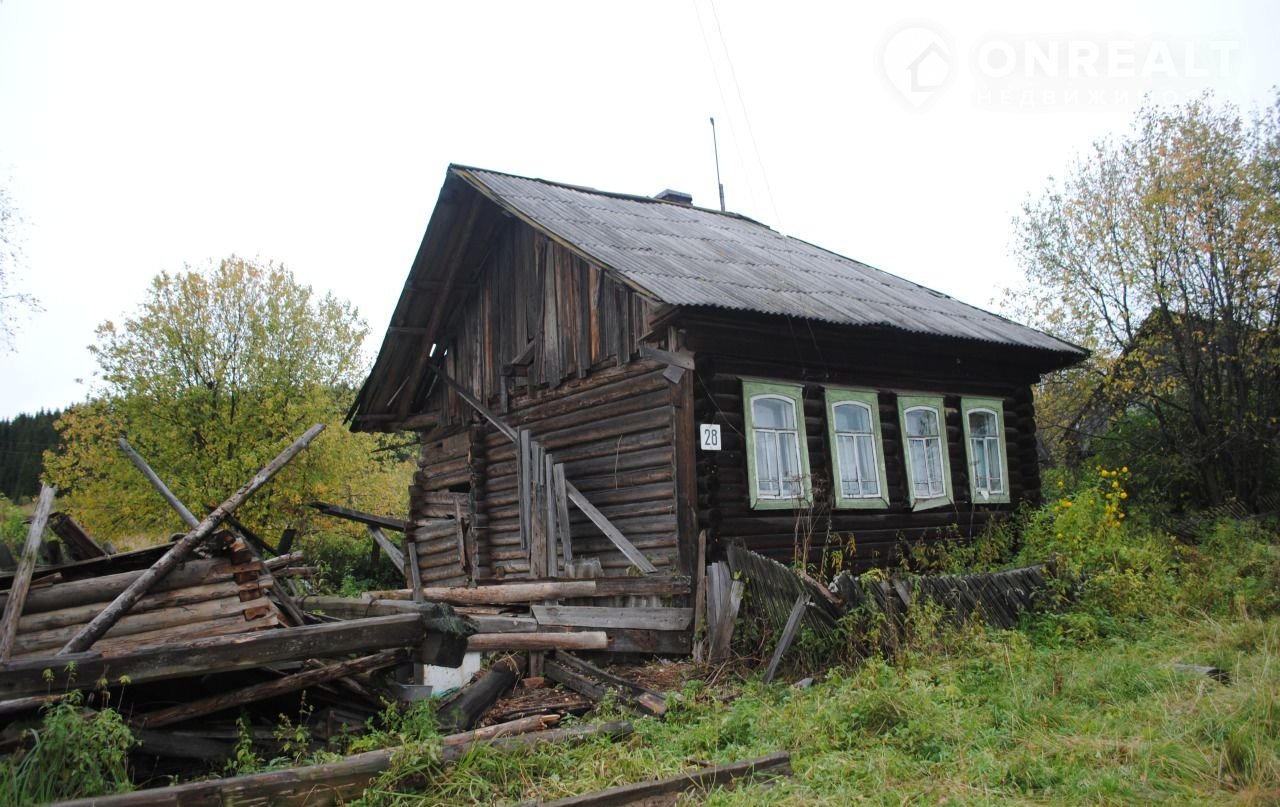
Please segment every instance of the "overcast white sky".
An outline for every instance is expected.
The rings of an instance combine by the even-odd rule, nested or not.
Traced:
[[[45,310],[24,318],[14,351],[0,356],[0,417],[79,401],[92,391],[93,364],[87,351],[96,324],[131,312],[154,274],[236,253],[281,261],[306,283],[354,301],[373,329],[368,351],[376,351],[450,161],[623,192],[651,194],[667,187],[690,191],[699,205],[717,205],[709,116],[717,119],[727,206],[786,232],[985,307],[1020,274],[1009,253],[1012,218],[1022,201],[1100,135],[1125,131],[1144,92],[1174,104],[1208,90],[1247,109],[1270,103],[1280,80],[1280,3],[1258,2],[882,3],[754,3],[701,0],[560,3],[66,2],[0,0],[0,177],[23,218],[24,262],[16,285],[39,298]]]

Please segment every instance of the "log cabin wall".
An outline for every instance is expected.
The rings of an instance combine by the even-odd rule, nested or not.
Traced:
[[[446,329],[445,371],[512,427],[529,429],[556,461],[566,462],[566,477],[662,570],[678,563],[673,437],[677,388],[661,376],[666,366],[638,358],[640,342],[649,329],[654,304],[600,269],[516,219],[508,219],[497,230],[464,305],[457,307]],[[411,500],[411,518],[417,523],[430,510],[429,493],[469,492],[476,551],[474,575],[442,554],[437,568],[423,567],[424,578],[453,583],[472,576],[478,579],[529,577],[528,550],[521,540],[514,445],[451,391],[438,386],[428,398],[428,409],[437,411],[440,425],[424,435]],[[628,561],[575,507],[570,509],[574,559],[597,558],[605,574],[625,574]]]
[[[1022,355],[996,344],[922,338],[901,331],[837,328],[775,318],[718,315],[682,320],[686,344],[697,356],[694,410],[697,423],[721,423],[723,450],[697,452],[697,520],[712,542],[742,541],[749,548],[788,563],[798,558],[806,534],[810,535],[808,562],[821,562],[824,548],[841,549],[843,566],[857,570],[900,562],[904,550],[950,537],[979,535],[990,519],[1006,516],[1023,501],[1039,501],[1040,486],[1031,385],[1037,375]],[[814,506],[802,509],[752,510],[746,456],[743,379],[803,384],[803,405],[809,466],[814,492]],[[877,394],[889,505],[883,509],[857,510],[832,508],[832,465],[824,391],[829,386],[868,389]],[[908,503],[906,469],[898,411],[899,394],[942,395],[954,505],[913,512]],[[1002,400],[1010,504],[976,504],[972,501],[960,408],[962,395]]]

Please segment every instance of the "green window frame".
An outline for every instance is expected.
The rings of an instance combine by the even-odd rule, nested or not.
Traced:
[[[804,419],[803,386],[743,380],[743,392],[750,505],[753,510],[795,509],[812,505],[812,489]],[[785,419],[789,410],[792,419]]]
[[[942,396],[901,396],[897,399],[907,485],[907,499],[913,510],[923,510],[954,504],[946,434],[945,410]]]
[[[991,398],[961,398],[961,408],[971,497],[975,504],[1007,503],[1011,502],[1003,401]],[[994,425],[994,434],[990,433]]]
[[[828,445],[831,456],[833,497],[837,509],[883,509],[889,505],[878,397],[875,391],[827,387],[825,393]],[[854,417],[844,417],[845,412]]]

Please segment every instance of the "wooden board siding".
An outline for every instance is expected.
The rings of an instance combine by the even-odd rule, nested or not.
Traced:
[[[508,220],[495,238],[465,303],[452,312],[441,341],[446,347],[445,371],[476,397],[499,411],[521,389],[555,389],[567,380],[584,378],[591,370],[624,364],[637,354],[640,341],[647,332],[654,304],[605,272],[517,220]],[[427,408],[442,407],[442,424],[455,425],[470,419],[473,414],[456,393],[433,392]]]
[[[1020,368],[1001,366],[999,347],[920,344],[906,334],[864,334],[860,339],[845,329],[843,344],[825,339],[829,335],[800,323],[793,327],[760,319],[728,329],[720,323],[687,328],[686,342],[698,352],[694,407],[696,422],[721,424],[723,450],[696,454],[698,522],[713,542],[741,541],[749,548],[789,564],[806,529],[814,536],[808,561],[819,562],[825,535],[844,547],[847,565],[859,570],[898,562],[905,548],[948,537],[979,534],[990,519],[1003,517],[1023,500],[1039,501],[1040,485],[1034,438],[1034,411],[1028,377]],[[747,470],[742,383],[743,377],[804,385],[804,418],[815,505],[809,510],[751,510]],[[889,507],[869,510],[831,509],[832,468],[823,389],[829,385],[875,390],[878,398]],[[913,513],[907,501],[906,471],[897,404],[898,394],[925,394],[942,396],[954,505]],[[970,496],[967,455],[960,412],[962,395],[1002,400],[1011,504],[973,504]]]

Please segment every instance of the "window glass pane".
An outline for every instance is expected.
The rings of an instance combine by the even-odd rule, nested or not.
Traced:
[[[928,477],[925,446],[923,439],[909,439],[909,459],[911,466],[911,475],[916,497],[928,497]]]
[[[918,408],[910,410],[906,414],[907,433],[909,437],[922,437],[938,435],[937,417],[935,412],[931,409],[922,409]]]
[[[982,411],[969,412],[969,419],[970,433],[972,437],[992,437],[997,435],[997,419],[994,413]]]
[[[837,434],[836,444],[841,490],[841,495],[845,497],[852,497],[858,495],[858,481],[856,475],[856,467],[854,441],[853,436]]]
[[[780,398],[759,396],[753,399],[753,425],[760,428],[785,429],[795,429],[795,423],[794,402]]]
[[[793,432],[781,432],[777,434],[781,468],[781,488],[783,497],[798,497],[801,493],[801,477],[799,465],[799,455],[797,435]]]
[[[757,487],[759,495],[766,496],[777,496],[779,492],[779,478],[777,460],[776,437],[774,432],[755,430]]]
[[[934,437],[925,441],[928,458],[928,473],[930,497],[943,496],[943,480],[940,441]]]
[[[855,403],[841,403],[834,406],[835,414],[835,425],[836,431],[844,432],[871,433],[871,420],[869,408],[861,404]]]
[[[878,477],[875,464],[875,452],[873,439],[870,433],[856,436],[858,477],[861,482],[861,495],[868,496],[878,495]]]
[[[998,438],[992,438],[987,441],[988,447],[988,462],[989,490],[993,493],[1004,493],[1002,474],[1002,464],[1000,460],[999,443]]]
[[[974,483],[977,490],[990,492],[989,484],[990,468],[986,440],[982,438],[971,438],[971,453],[973,464]]]

